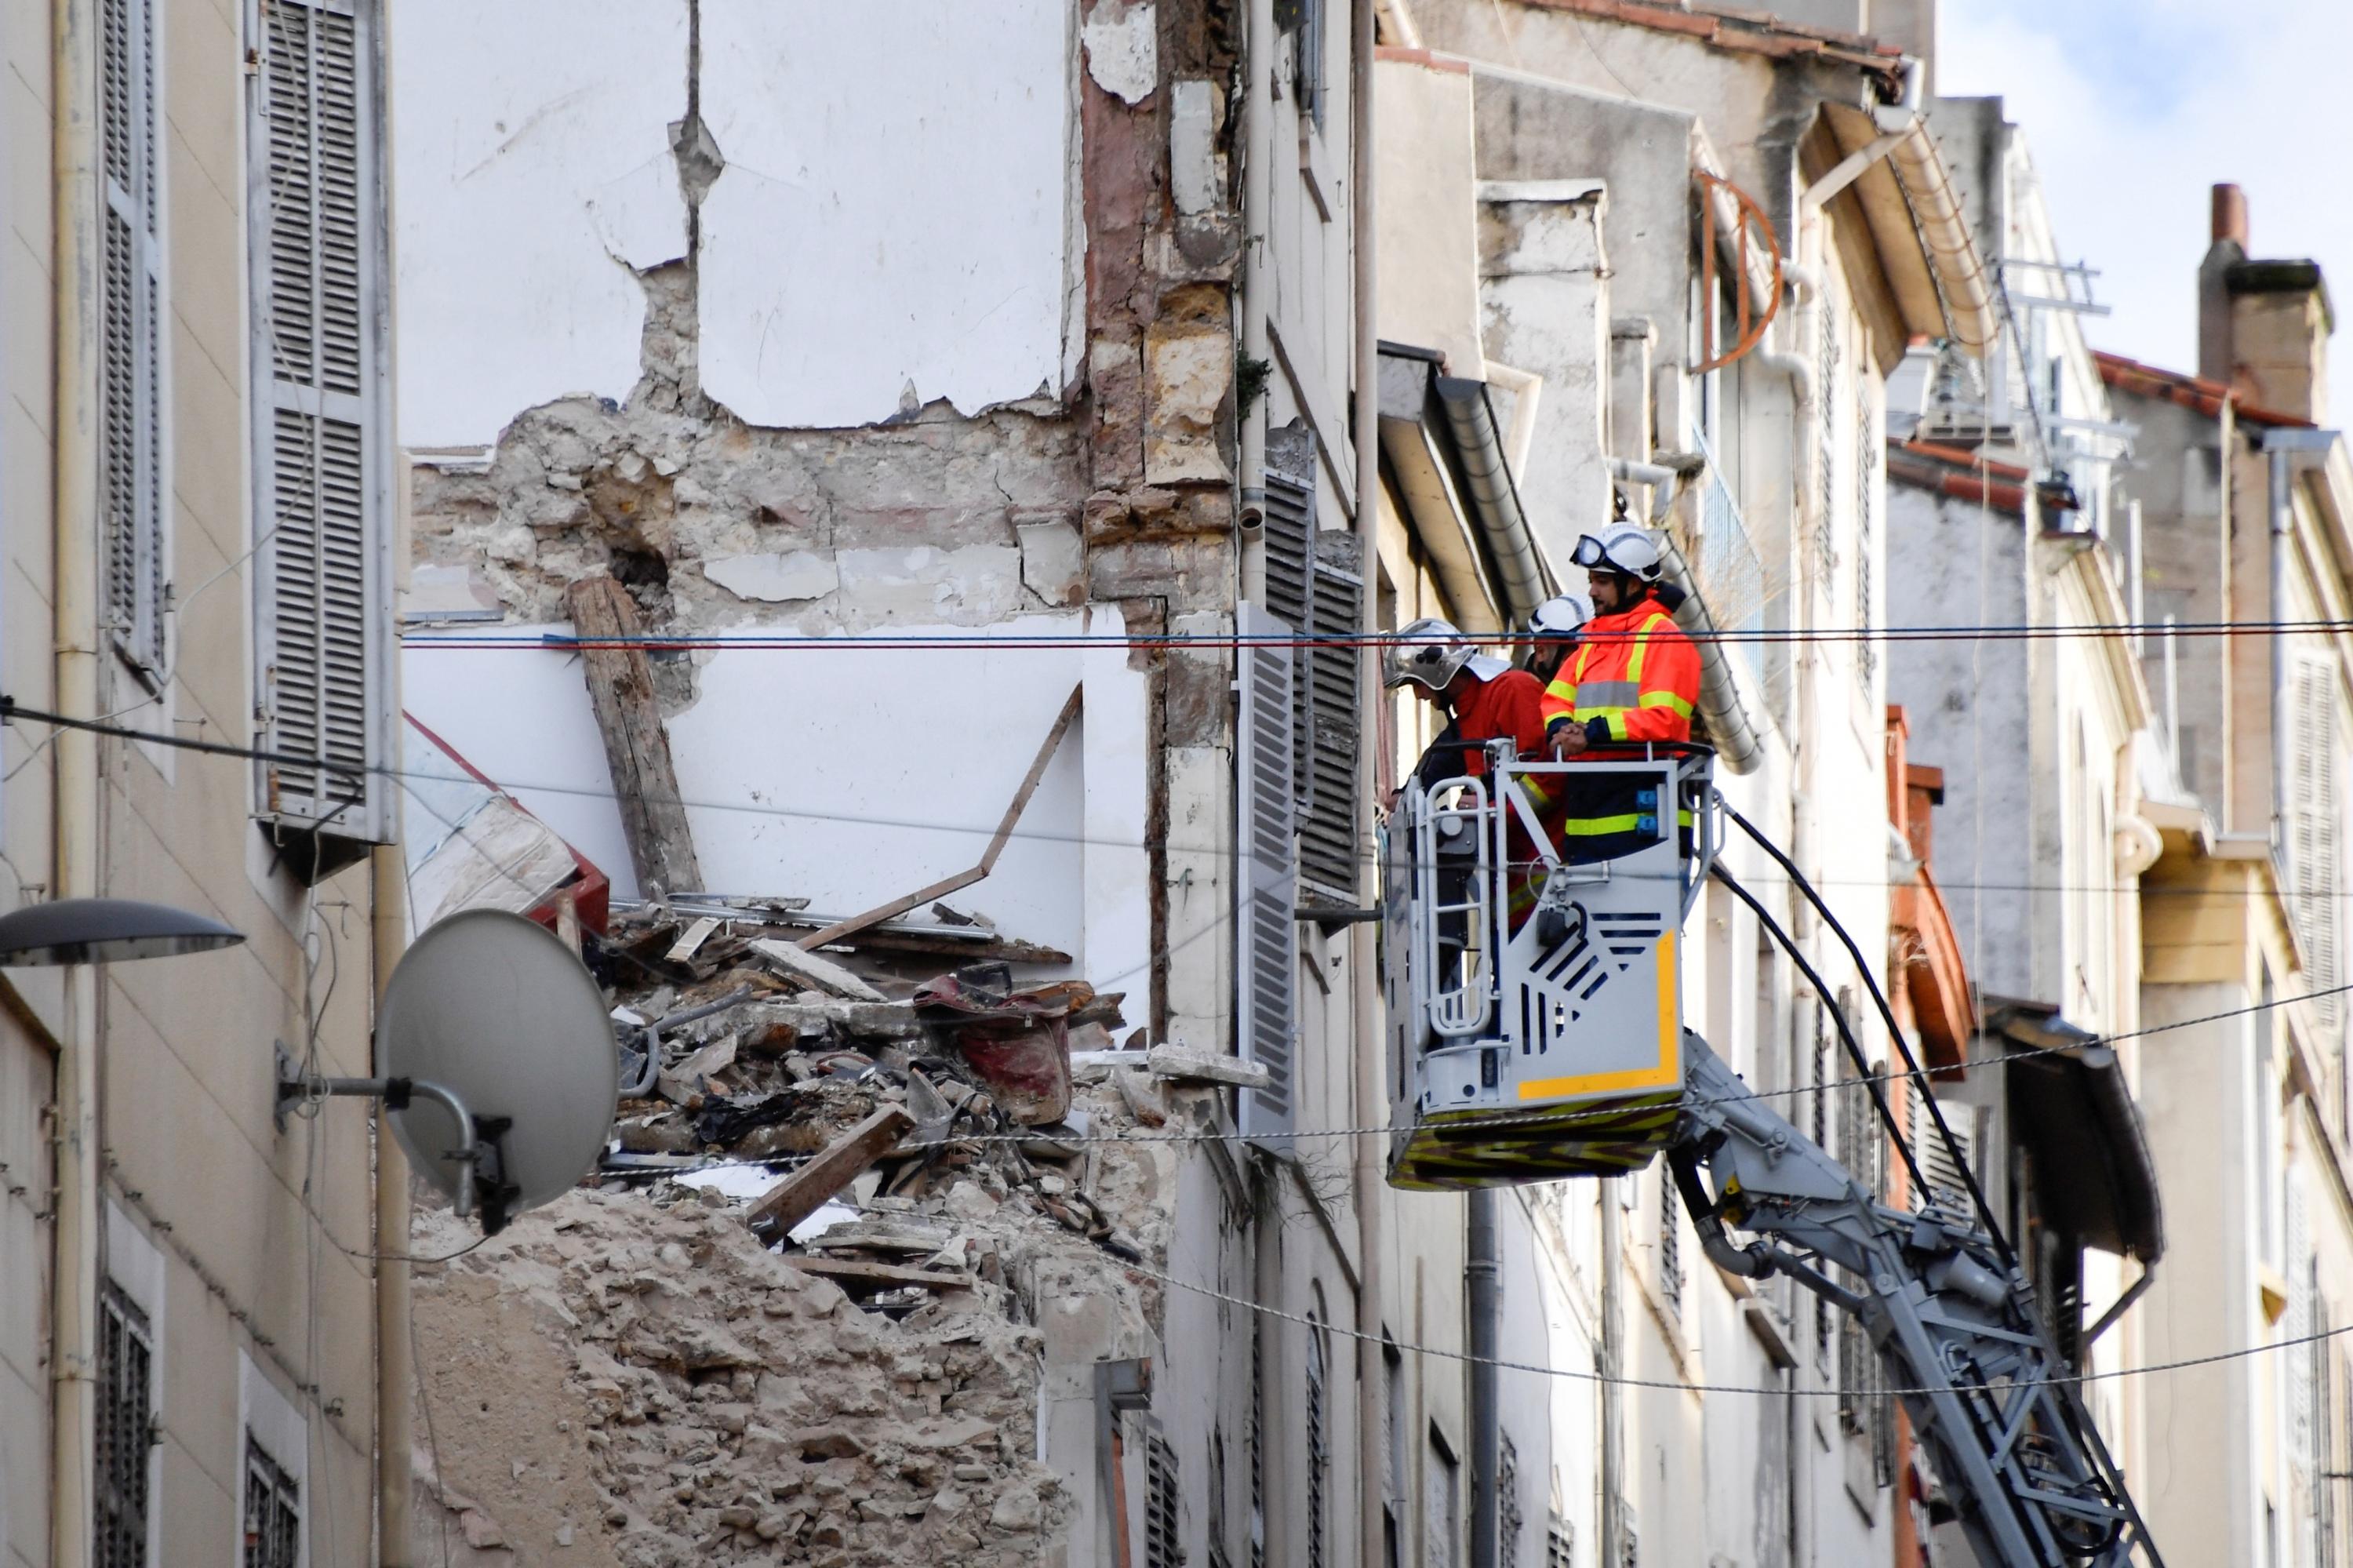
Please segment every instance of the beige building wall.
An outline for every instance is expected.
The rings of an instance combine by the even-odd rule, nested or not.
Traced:
[[[365,1076],[370,1065],[371,899],[365,865],[308,889],[273,855],[254,824],[256,776],[249,763],[101,739],[100,791],[69,804],[98,821],[100,892],[197,910],[247,934],[237,949],[114,967],[98,987],[97,1148],[102,1194],[100,1277],[143,1310],[153,1335],[152,1562],[215,1564],[242,1551],[245,1433],[256,1430],[301,1484],[310,1563],[370,1562],[375,1405],[370,1118],[348,1100],[279,1129],[272,1123],[273,1043],[309,1050],[323,1072]],[[242,5],[155,0],[163,425],[173,662],[158,693],[110,650],[100,658],[100,712],[160,733],[248,745],[256,709],[248,213],[248,18]],[[24,4],[0,16],[6,230],[0,254],[0,334],[6,399],[0,410],[0,687],[29,707],[51,705],[53,511],[61,412],[50,369],[59,318],[50,174],[54,117],[50,5]],[[0,1562],[36,1568],[52,1560],[51,1133],[56,1040],[64,1030],[60,970],[16,969],[0,977]],[[45,726],[19,722],[0,741],[0,905],[14,907],[54,894],[55,758]],[[99,518],[70,518],[69,547],[99,554]],[[94,5],[69,9],[88,27]]]

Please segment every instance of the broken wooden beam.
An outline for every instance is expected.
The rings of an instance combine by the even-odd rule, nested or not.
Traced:
[[[914,1118],[902,1106],[890,1105],[879,1109],[783,1180],[755,1202],[746,1215],[746,1224],[762,1237],[785,1234],[847,1185],[914,1127]]]
[[[566,591],[575,635],[586,646],[581,648],[586,683],[607,757],[614,789],[641,890],[649,897],[657,885],[666,894],[699,890],[702,884],[665,727],[656,700],[647,654],[633,641],[642,632],[634,604],[621,585],[607,576],[575,580]]]
[[[1062,740],[1082,713],[1083,684],[1075,685],[1034,757],[1030,767],[978,862],[973,867],[799,938],[799,946],[811,949],[820,948],[976,883],[988,875],[1039,786],[1048,766]]]

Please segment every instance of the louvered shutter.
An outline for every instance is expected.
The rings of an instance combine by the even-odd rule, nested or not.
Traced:
[[[1356,640],[1362,630],[1361,546],[1352,533],[1318,527],[1314,478],[1318,450],[1313,434],[1299,427],[1270,432],[1262,519],[1264,606],[1278,618],[1318,641],[1300,650],[1293,705],[1295,804],[1299,814],[1301,894],[1307,901],[1354,907],[1360,900],[1356,807],[1361,740]]]
[[[1301,854],[1303,891],[1312,899],[1350,906],[1359,904],[1360,866],[1356,810],[1363,746],[1359,684],[1363,583],[1360,543],[1353,534],[1326,529],[1314,535],[1310,620],[1318,641],[1306,652],[1307,733],[1310,748],[1302,772],[1310,781],[1309,798],[1303,806]]]
[[[164,538],[166,482],[162,390],[163,323],[155,0],[103,0],[101,18],[101,148],[104,176],[100,378],[105,615],[114,646],[153,689],[166,676],[168,556]]]
[[[1961,1164],[1957,1163],[1928,1112],[1928,1095],[1925,1082],[1915,1082],[1909,1097],[1912,1127],[1911,1142],[1937,1201],[1948,1207],[1960,1207],[1966,1204],[1968,1189]],[[1962,1102],[1944,1101],[1938,1103],[1963,1159],[1974,1161],[1978,1107]],[[1925,1206],[1930,1195],[1922,1194],[1917,1206]]]
[[[1146,1479],[1145,1507],[1145,1568],[1180,1568],[1186,1558],[1181,1542],[1177,1456],[1172,1445],[1155,1430],[1148,1436],[1145,1455]]]
[[[265,0],[256,133],[257,352],[261,412],[257,441],[257,488],[263,547],[258,574],[262,701],[269,749],[342,766],[268,765],[264,810],[283,824],[363,842],[385,838],[384,783],[370,771],[390,755],[388,446],[382,385],[384,205],[377,152],[373,5],[346,0]]]
[[[2339,890],[2342,885],[2337,712],[2335,674],[2330,664],[2305,659],[2295,667],[2295,727],[2291,747],[2289,844],[2296,919],[2305,951],[2306,992],[2316,995],[2312,1016],[2328,1037],[2323,1055],[2334,1057],[2344,1012],[2342,997],[2323,994],[2344,983]]]
[[[1241,1094],[1241,1127],[1247,1135],[1288,1133],[1294,1117],[1296,942],[1293,909],[1296,876],[1293,736],[1293,628],[1260,607],[1244,602],[1240,608],[1238,750],[1236,789],[1240,884],[1237,890],[1237,1043],[1239,1054],[1267,1068],[1271,1084]]]
[[[1287,626],[1303,634],[1314,630],[1315,556],[1318,528],[1314,479],[1316,447],[1313,435],[1298,426],[1270,431],[1262,520],[1263,606]],[[1293,744],[1294,759],[1312,756],[1314,688],[1312,679],[1295,681],[1293,697]],[[1297,810],[1304,817],[1314,807],[1315,779],[1312,771],[1303,768],[1293,778]]]
[[[2314,1277],[2308,1224],[2307,1198],[2300,1171],[2292,1169],[2285,1173],[2285,1237],[2282,1273],[2289,1288],[2281,1338],[2291,1344],[2308,1339],[2312,1327],[2316,1283]],[[2289,1386],[2290,1451],[2300,1469],[2311,1453],[2314,1407],[2309,1358],[2295,1356],[2284,1379]]]

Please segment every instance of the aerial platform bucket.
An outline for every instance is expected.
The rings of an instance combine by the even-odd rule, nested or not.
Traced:
[[[1484,774],[1406,787],[1383,839],[1385,976],[1393,1101],[1390,1183],[1411,1190],[1462,1189],[1635,1171],[1672,1139],[1683,1090],[1680,927],[1715,851],[1710,753],[1692,746],[1613,748],[1571,763],[1518,761],[1507,743],[1493,743]],[[1530,791],[1569,797],[1579,820],[1609,819],[1620,829],[1606,840],[1555,839]]]

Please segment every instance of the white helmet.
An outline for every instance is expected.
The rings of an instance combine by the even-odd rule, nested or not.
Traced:
[[[1571,556],[1576,565],[1590,569],[1606,569],[1651,585],[1661,581],[1663,554],[1658,535],[1650,530],[1630,524],[1616,524],[1599,534],[1580,535]]]
[[[1591,599],[1582,593],[1564,593],[1547,600],[1537,608],[1531,617],[1530,629],[1534,637],[1548,639],[1571,638],[1594,617],[1595,611]]]
[[[1444,692],[1456,674],[1472,659],[1475,650],[1469,639],[1451,623],[1440,618],[1421,618],[1404,627],[1384,654],[1384,688],[1394,688],[1411,681],[1435,692]]]

